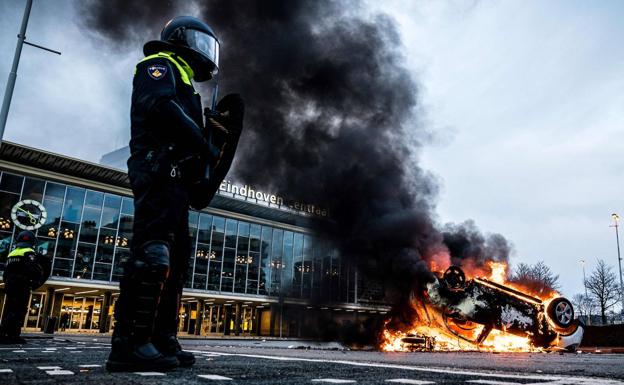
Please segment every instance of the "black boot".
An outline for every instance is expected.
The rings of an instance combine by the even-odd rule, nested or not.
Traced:
[[[171,357],[175,357],[178,361],[180,366],[184,367],[188,367],[192,366],[195,362],[195,357],[193,353],[186,351],[182,350],[181,346],[175,335],[171,335],[167,336],[160,336],[154,338],[154,344],[160,352],[166,356]]]
[[[163,284],[168,274],[168,249],[165,242],[153,241],[145,244],[133,260],[126,264],[123,277],[120,283],[120,295],[116,304],[115,311],[116,322],[112,340],[112,349],[106,364],[107,371],[160,371],[172,369],[178,365],[177,357],[163,355],[151,342],[159,299]]]
[[[172,369],[178,366],[178,361],[175,356],[165,356],[150,342],[139,344],[131,343],[130,339],[122,337],[114,337],[112,343],[112,348],[106,363],[106,369],[111,372],[144,371],[164,371]]]

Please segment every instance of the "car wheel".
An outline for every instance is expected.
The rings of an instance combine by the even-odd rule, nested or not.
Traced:
[[[450,266],[444,273],[443,279],[447,287],[452,290],[461,290],[465,288],[466,281],[464,272],[460,267],[456,266]]]
[[[571,302],[565,298],[561,297],[553,300],[551,302],[548,306],[547,312],[550,319],[559,327],[565,328],[571,325],[574,320],[574,311]]]

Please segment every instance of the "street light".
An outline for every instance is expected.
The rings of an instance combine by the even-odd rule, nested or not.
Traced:
[[[588,294],[586,282],[585,263],[587,262],[583,259],[580,260],[580,261],[582,265],[583,277],[583,281],[585,292],[585,296],[584,300],[587,311],[588,315],[587,317],[588,325],[591,325],[591,313]]]
[[[25,44],[57,54],[61,56],[61,52],[57,51],[26,41],[26,31],[33,0],[27,0],[19,34],[17,36],[18,39],[16,47],[11,70],[8,78],[3,101],[0,113],[0,145],[2,141],[12,97],[17,75],[17,71],[23,45]]]
[[[610,226],[615,228],[617,247],[618,264],[619,268],[620,292],[620,299],[622,303],[622,307],[621,312],[624,313],[624,285],[622,275],[622,267],[621,263],[622,259],[621,257],[619,239],[619,215],[615,213],[611,214],[614,224]]]

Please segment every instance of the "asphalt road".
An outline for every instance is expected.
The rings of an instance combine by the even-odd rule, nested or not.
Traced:
[[[26,345],[0,345],[0,384],[155,384],[219,383],[232,384],[299,384],[332,383],[385,384],[566,384],[624,384],[624,355],[610,354],[605,355],[540,353],[536,354],[449,353],[391,353],[333,350],[326,345],[305,349],[306,343],[213,340],[183,340],[183,345],[197,354],[197,364],[189,369],[178,369],[165,373],[107,373],[103,366],[109,349],[108,338],[64,337],[51,339],[30,339]]]

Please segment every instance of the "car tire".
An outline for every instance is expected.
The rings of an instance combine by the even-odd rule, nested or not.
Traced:
[[[466,279],[465,275],[463,271],[460,267],[456,266],[450,266],[445,272],[443,276],[443,280],[447,288],[452,291],[459,291],[463,290],[466,286]]]
[[[555,325],[562,328],[566,328],[570,326],[574,321],[574,312],[573,307],[570,301],[563,297],[559,297],[551,301],[547,309],[547,313],[549,317]]]

